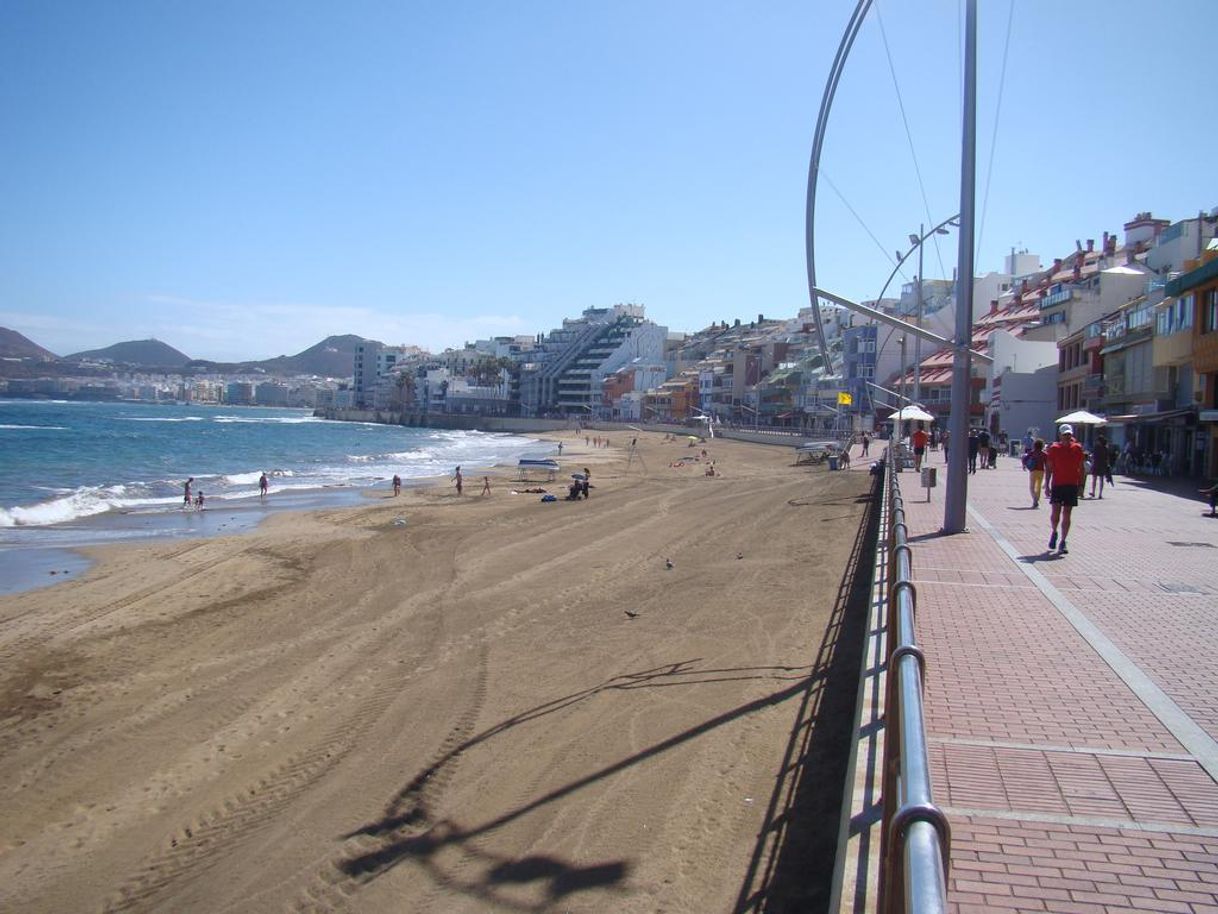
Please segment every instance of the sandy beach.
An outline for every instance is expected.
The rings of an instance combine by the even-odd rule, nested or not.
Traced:
[[[596,450],[566,433],[559,480],[546,486],[562,498],[568,473],[591,467],[591,499],[543,504],[509,468],[492,475],[492,494],[481,497],[482,475],[467,477],[462,498],[447,481],[349,508],[277,515],[247,535],[95,549],[90,571],[50,588],[0,598],[0,909],[27,912],[118,911],[229,912],[722,912],[824,903],[825,836],[787,828],[791,808],[835,835],[840,783],[830,761],[842,751],[827,722],[853,703],[854,650],[839,651],[859,534],[869,507],[869,474],[794,465],[792,449],[718,440],[705,444],[721,475],[707,478],[703,464],[669,465],[700,450],[644,432],[633,457],[620,445]]]

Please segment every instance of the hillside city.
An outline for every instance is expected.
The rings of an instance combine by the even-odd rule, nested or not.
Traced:
[[[677,333],[648,319],[641,303],[587,309],[546,333],[481,340],[441,353],[344,336],[351,348],[349,376],[271,375],[265,366],[237,372],[146,370],[93,363],[93,377],[22,377],[0,382],[6,396],[68,396],[312,408],[334,418],[489,428],[493,419],[513,417],[680,423],[704,420],[813,435],[839,435],[887,428],[889,414],[902,403],[918,403],[944,427],[950,403],[953,352],[848,309],[821,303],[820,317],[834,365],[825,366],[815,328],[816,316],[807,306],[792,317],[714,323],[695,333]],[[1074,249],[1044,266],[1037,254],[1012,250],[1001,270],[974,277],[972,327],[973,360],[969,402],[970,423],[1018,440],[1029,428],[1047,436],[1057,415],[1081,409],[1105,416],[1108,439],[1157,473],[1218,477],[1218,209],[1175,222],[1141,212],[1116,232],[1078,241]],[[862,303],[948,338],[956,319],[953,281],[913,278],[894,296]]]

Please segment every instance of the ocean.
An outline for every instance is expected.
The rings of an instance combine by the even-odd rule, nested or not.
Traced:
[[[357,502],[371,487],[386,487],[395,473],[408,485],[414,480],[451,474],[457,464],[469,478],[480,468],[516,463],[519,458],[551,456],[552,447],[525,436],[329,421],[316,418],[307,410],[165,404],[0,400],[0,593],[29,587],[31,574],[21,569],[70,561],[61,551],[78,546],[154,536],[196,536],[247,529],[272,510]],[[205,493],[205,512],[182,509],[184,481],[193,476],[192,491]],[[258,498],[258,479],[264,471],[270,480],[269,496],[264,502]]]

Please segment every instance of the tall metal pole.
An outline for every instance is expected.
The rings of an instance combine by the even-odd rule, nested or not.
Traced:
[[[899,392],[902,404],[899,408],[903,408],[904,404],[908,402],[905,396],[906,352],[906,337],[903,333],[898,339],[898,343],[900,348],[900,359]]]
[[[817,284],[815,260],[815,215],[819,168],[831,105],[849,52],[873,0],[859,0],[839,44],[823,94],[813,141],[809,165],[805,223],[805,249],[810,300],[819,347],[826,374],[834,372],[821,316],[819,299],[816,293]]]
[[[918,249],[918,279],[916,317],[916,323],[918,327],[922,326],[924,313],[923,282],[923,253],[925,237],[925,225],[920,223]],[[914,391],[913,398],[915,403],[921,404],[921,374],[920,370],[921,356],[921,337],[915,335],[914,346]]]
[[[963,119],[962,130],[960,230],[956,292],[956,333],[952,380],[949,425],[951,437],[947,478],[943,532],[952,534],[966,531],[968,431],[971,396],[970,348],[973,303],[976,128],[976,60],[977,0],[966,0]]]

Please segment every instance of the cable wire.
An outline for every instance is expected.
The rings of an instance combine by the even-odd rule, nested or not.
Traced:
[[[879,25],[883,44],[898,103],[901,116],[910,150],[919,189],[922,199],[928,224],[934,224],[918,160],[898,80],[880,10],[880,4],[875,4],[876,20]],[[941,274],[946,272],[942,259],[942,255],[936,238],[935,243],[936,256],[939,262]]]
[[[1013,28],[1014,0],[1010,1],[1006,37],[1004,47],[1000,79],[995,111],[993,131],[991,141],[982,206],[981,217],[978,227],[975,250],[979,251],[981,247],[981,242],[984,232],[997,140],[1005,83],[1009,50]]]
[[[886,249],[874,233],[834,183],[822,167],[819,172],[819,176],[826,182],[876,245],[890,263],[896,264],[896,258],[892,257],[892,252]],[[900,271],[901,277],[906,278],[904,272]]]

